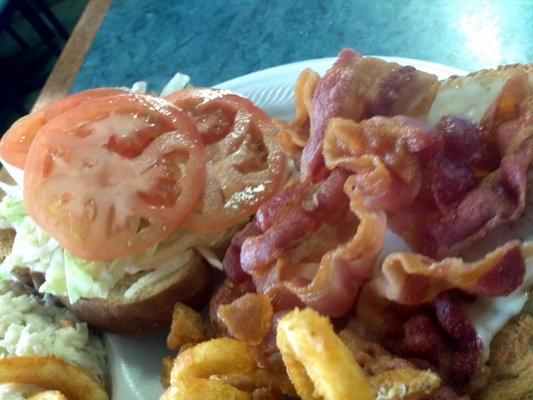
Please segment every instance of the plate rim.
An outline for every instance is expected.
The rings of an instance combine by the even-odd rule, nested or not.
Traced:
[[[306,68],[313,68],[313,66],[329,64],[333,64],[337,57],[325,57],[310,59],[283,64],[248,73],[214,85],[215,88],[225,88],[229,86],[241,85],[255,81],[259,76],[267,74],[271,75],[275,75],[288,70],[295,70],[299,69],[301,71]],[[451,76],[456,75],[465,75],[469,72],[458,68],[435,62],[412,58],[376,55],[369,55],[364,57],[380,58],[388,62],[395,62],[402,65],[409,65],[413,64],[426,67],[433,70],[439,70]]]

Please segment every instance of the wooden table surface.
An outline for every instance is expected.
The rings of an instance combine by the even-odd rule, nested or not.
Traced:
[[[90,49],[94,39],[111,5],[111,0],[89,0],[87,5],[71,35],[46,82],[33,107],[34,111],[50,103],[67,95],[86,56]]]

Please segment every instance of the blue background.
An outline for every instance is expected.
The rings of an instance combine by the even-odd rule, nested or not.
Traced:
[[[91,87],[128,85],[139,80],[147,80],[150,90],[157,91],[178,71],[190,74],[194,85],[209,86],[251,72],[273,66],[306,59],[334,56],[344,47],[351,47],[365,54],[409,57],[436,62],[472,71],[504,64],[533,62],[533,0],[481,1],[421,1],[275,0],[271,1],[249,0],[196,0],[167,1],[155,0],[114,0],[110,10],[80,71],[72,91],[77,91]]]

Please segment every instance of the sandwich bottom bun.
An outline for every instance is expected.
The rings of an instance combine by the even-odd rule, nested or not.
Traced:
[[[2,262],[11,252],[16,233],[15,229],[0,229],[0,262]]]
[[[124,293],[131,283],[124,280],[112,290],[108,299],[81,299],[71,305],[67,298],[59,298],[63,303],[74,312],[77,317],[98,329],[109,332],[140,335],[158,331],[170,326],[173,308],[176,302],[181,302],[198,309],[202,308],[208,301],[211,293],[211,280],[210,271],[199,254],[195,253],[190,262],[180,269],[166,281],[149,286],[146,291],[131,299],[124,298]],[[140,278],[136,274],[133,278]]]
[[[165,281],[151,285],[143,292],[133,298],[126,299],[123,294],[130,285],[144,273],[126,277],[112,290],[108,299],[81,299],[72,305],[67,298],[58,298],[61,302],[71,309],[78,318],[92,326],[103,331],[118,333],[141,335],[158,331],[170,326],[173,307],[176,302],[182,302],[196,309],[200,309],[206,305],[209,300],[212,288],[210,270],[200,255],[195,252],[190,261]],[[19,280],[28,285],[37,288],[45,281],[41,273],[30,273],[26,268],[18,268],[12,272]],[[14,231],[10,229],[0,230],[0,263],[10,253],[15,235]]]

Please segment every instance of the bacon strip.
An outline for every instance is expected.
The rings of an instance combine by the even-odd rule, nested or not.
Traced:
[[[314,71],[310,69],[305,69],[300,75],[296,82],[294,92],[295,117],[293,121],[289,123],[282,121],[276,121],[280,130],[278,136],[282,148],[284,152],[296,160],[300,159],[302,150],[306,143],[309,137],[310,121],[312,110],[312,99],[316,88],[321,77]]]
[[[350,202],[345,192],[352,189],[345,185],[347,173],[337,168],[325,181],[311,185],[297,183],[287,187],[260,208],[253,228],[247,226],[244,241],[240,244],[241,234],[229,249],[225,259],[227,270],[240,269],[251,276],[258,291],[270,295],[275,311],[305,305],[331,316],[341,316],[350,308],[356,298],[359,286],[371,276],[373,265],[382,248],[386,226],[384,213],[368,211],[355,202]],[[239,264],[235,256],[240,253]]]
[[[506,296],[522,284],[525,273],[525,262],[519,241],[514,241],[498,248],[479,261],[471,263],[465,263],[461,258],[446,258],[440,261],[435,261],[423,255],[411,253],[393,253],[386,257],[382,266],[382,274],[372,282],[377,291],[388,299],[402,304],[411,305],[423,304],[432,301],[441,293],[450,289],[458,289],[470,294],[484,296]]]
[[[243,271],[240,264],[240,258],[241,248],[246,238],[259,235],[261,231],[252,220],[242,230],[234,235],[224,257],[223,262],[224,271],[228,279],[232,282],[237,285],[241,284],[250,279],[250,276]],[[278,197],[279,196],[275,196],[274,199]]]
[[[313,233],[319,229],[322,221],[337,221],[348,209],[348,200],[342,191],[343,185],[347,175],[343,173],[334,173],[325,181],[311,187],[300,183],[287,187],[272,200],[261,207],[259,211],[256,225],[263,231],[261,235],[246,239],[242,246],[240,259],[243,270],[249,273],[257,272],[262,273],[274,262],[279,259],[283,251],[296,240]],[[312,254],[303,254],[306,260],[316,259]],[[306,249],[312,253],[314,249]]]
[[[405,117],[375,117],[358,123],[338,118],[330,119],[324,141],[324,154],[326,165],[329,169],[342,168],[355,173],[349,177],[351,189],[349,196],[355,201],[361,202],[364,206],[373,209],[380,209],[390,212],[401,210],[410,205],[418,194],[422,183],[422,168],[426,161],[440,148],[441,143],[435,130],[419,121]]]
[[[338,59],[322,78],[315,89],[312,104],[310,136],[303,150],[301,161],[301,181],[316,181],[322,179],[326,173],[322,156],[322,144],[328,122],[331,118],[340,117],[356,121],[378,115],[386,116],[403,115],[414,117],[422,117],[426,115],[437,91],[437,80],[435,76],[418,71],[411,67],[405,67],[373,58],[363,58],[353,50],[345,49],[339,55]]]
[[[429,255],[455,254],[499,225],[516,219],[525,211],[526,199],[527,172],[533,158],[533,138],[530,133],[533,128],[533,85],[528,82],[526,74],[517,74],[508,79],[496,101],[488,110],[482,122],[482,126],[485,133],[487,146],[492,146],[492,153],[498,153],[497,168],[488,174],[463,196],[456,196],[456,206],[443,213],[437,218],[420,220],[419,225],[427,226],[416,240],[418,249]],[[441,175],[436,173],[432,176],[433,186],[437,187]],[[493,162],[488,155],[485,162]],[[473,146],[467,146],[474,152]],[[437,205],[440,199],[436,197]]]
[[[365,206],[386,211],[391,228],[403,237],[412,248],[428,256],[437,257],[456,254],[495,227],[519,217],[525,209],[527,171],[533,157],[533,138],[530,133],[533,126],[533,95],[511,102],[509,90],[518,90],[512,80],[503,90],[492,110],[501,110],[496,105],[503,101],[521,104],[510,108],[517,111],[513,116],[507,110],[504,116],[489,110],[486,124],[495,132],[489,134],[474,123],[462,117],[444,117],[434,129],[404,117],[375,117],[358,123],[336,118],[330,120],[324,139],[324,158],[328,169],[342,167],[354,173],[348,179],[355,189],[351,195],[359,197]],[[525,97],[521,89],[514,95]],[[497,152],[491,144],[491,139],[498,147]],[[504,121],[496,126],[496,120]]]
[[[432,161],[432,170],[431,188],[436,206],[444,214],[453,209],[461,200],[478,182],[478,177],[482,168],[486,165],[487,145],[482,130],[477,124],[465,118],[451,117],[443,117],[438,124],[438,130],[441,134],[443,139],[443,148]]]

